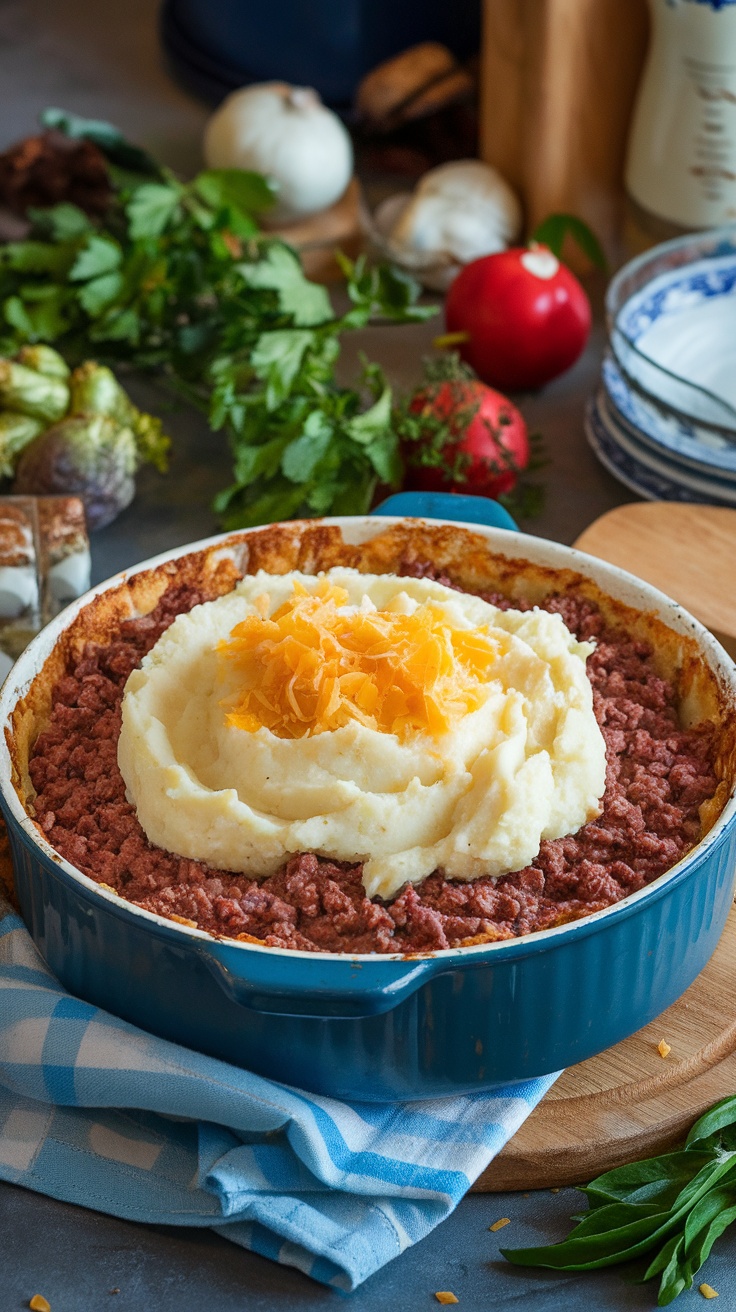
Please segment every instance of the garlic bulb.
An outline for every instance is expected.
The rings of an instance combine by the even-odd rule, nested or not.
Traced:
[[[285,83],[273,82],[246,87],[231,94],[210,120],[205,130],[204,151],[207,166],[213,168],[238,168],[260,172],[271,180],[277,191],[278,203],[266,216],[269,223],[283,223],[303,218],[329,207],[343,194],[352,176],[353,156],[351,139],[339,118],[323,105],[317,92],[309,88],[293,87]]]
[[[414,271],[426,285],[442,291],[448,287],[463,265],[477,258],[506,248],[519,234],[522,222],[521,206],[514,192],[495,169],[477,160],[464,160],[441,165],[425,174],[411,196],[393,197],[382,205],[376,215],[376,223],[390,253],[397,262]]]

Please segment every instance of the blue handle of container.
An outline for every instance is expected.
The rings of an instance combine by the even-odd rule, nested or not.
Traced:
[[[495,528],[518,531],[518,526],[510,514],[496,501],[489,498],[457,493],[406,491],[389,496],[370,513],[375,516],[404,516],[413,518],[434,519],[464,523],[472,523]]]
[[[398,963],[377,955],[373,963],[381,978],[371,981],[364,977],[365,966],[347,956],[337,965],[353,975],[352,980],[333,987],[320,985],[314,977],[319,975],[321,965],[319,957],[312,957],[306,962],[289,954],[287,958],[269,948],[267,959],[262,953],[251,955],[222,942],[200,949],[200,956],[227,996],[234,1002],[251,1010],[267,1014],[321,1019],[334,1018],[365,1018],[390,1011],[413,994],[424,982],[443,969],[443,963],[428,958]],[[294,980],[291,985],[282,983],[283,978],[301,972],[306,963],[311,980]]]

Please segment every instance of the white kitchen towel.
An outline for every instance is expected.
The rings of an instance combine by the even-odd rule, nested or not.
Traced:
[[[53,1197],[140,1222],[212,1227],[231,1241],[348,1292],[446,1218],[478,1176],[511,1137],[553,1083],[554,1075],[492,1093],[401,1104],[345,1103],[282,1085],[156,1037],[69,995],[47,969],[20,918],[0,898],[0,1177]]]

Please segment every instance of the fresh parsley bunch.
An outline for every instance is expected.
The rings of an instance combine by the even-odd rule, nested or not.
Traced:
[[[126,142],[112,125],[86,121],[53,109],[43,116],[46,125],[92,140],[104,152],[115,191],[111,207],[101,223],[68,203],[33,213],[30,238],[0,248],[0,350],[9,355],[25,342],[55,342],[72,361],[89,354],[91,342],[102,360],[164,371],[181,392],[207,410],[213,428],[226,430],[233,452],[234,480],[215,502],[225,527],[232,528],[301,515],[367,511],[378,483],[397,484],[401,471],[398,438],[392,425],[392,397],[377,365],[367,365],[359,389],[340,387],[334,375],[342,331],[362,326],[375,316],[400,322],[427,317],[436,311],[416,305],[417,285],[397,271],[344,262],[351,308],[336,317],[325,288],[306,279],[298,257],[288,244],[260,233],[256,217],[274,203],[273,191],[261,175],[234,170],[206,170],[185,185],[144,152]]]
[[[653,1254],[642,1279],[660,1278],[658,1305],[670,1304],[683,1290],[691,1288],[695,1274],[705,1262],[717,1238],[736,1221],[736,1095],[717,1103],[692,1126],[683,1150],[638,1162],[603,1174],[581,1191],[587,1195],[589,1210],[575,1219],[578,1223],[564,1242],[540,1248],[501,1250],[511,1263],[570,1271],[593,1270]]]

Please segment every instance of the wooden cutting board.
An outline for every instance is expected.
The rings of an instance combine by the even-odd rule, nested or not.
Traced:
[[[717,635],[733,655],[736,644],[736,510],[720,507],[662,502],[639,502],[618,507],[599,518],[582,533],[574,545],[582,550],[619,566],[639,576],[674,598]]]
[[[681,1140],[698,1115],[719,1098],[736,1093],[736,913],[733,909],[715,956],[683,997],[653,1023],[615,1047],[566,1071],[502,1152],[473,1186],[479,1192],[553,1187],[586,1181],[614,1166],[665,1151]],[[715,632],[729,649],[736,654],[736,510],[658,502],[626,505],[607,513],[587,529],[574,545],[635,573],[675,598]],[[657,1047],[662,1040],[672,1049],[663,1059]]]

